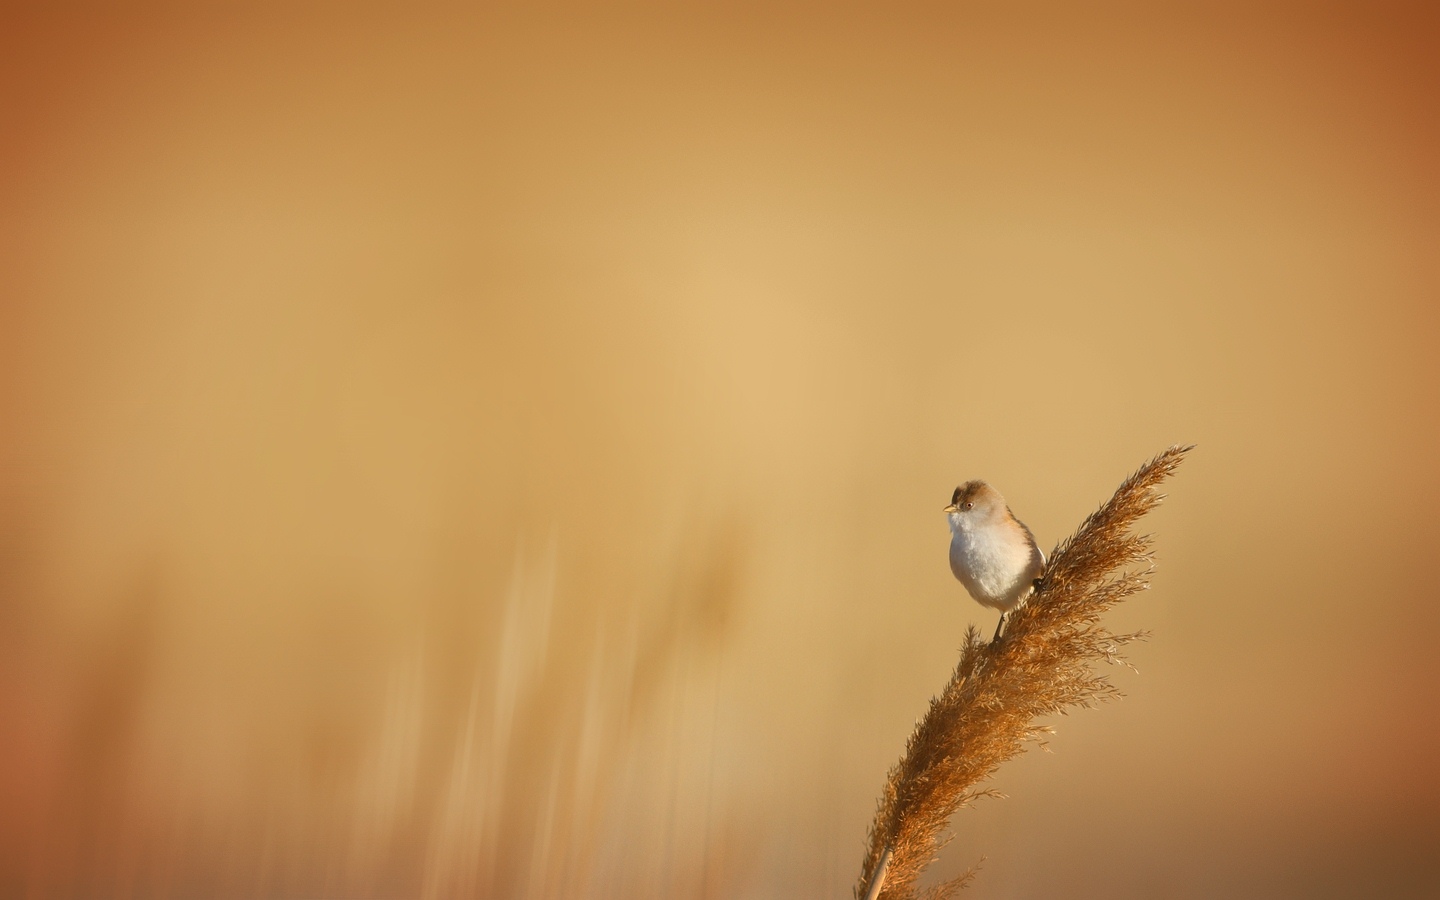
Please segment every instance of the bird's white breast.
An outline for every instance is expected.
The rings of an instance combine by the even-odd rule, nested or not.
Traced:
[[[952,526],[952,541],[950,549],[950,562],[953,573],[975,600],[985,606],[1003,610],[1014,609],[1031,589],[1033,579],[1039,575],[1036,559],[1038,553],[1022,532],[1014,536],[1006,529],[994,527],[967,529]]]

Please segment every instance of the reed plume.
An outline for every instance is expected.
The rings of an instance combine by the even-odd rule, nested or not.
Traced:
[[[1050,729],[1035,720],[1119,696],[1117,689],[1091,667],[1092,661],[1123,662],[1118,650],[1146,633],[1113,634],[1100,624],[1100,615],[1130,595],[1148,588],[1150,538],[1130,532],[1133,525],[1164,499],[1156,487],[1174,472],[1192,445],[1167,448],[1123,482],[1113,496],[1052,551],[1044,576],[1030,600],[1010,615],[1004,633],[995,641],[984,643],[973,625],[967,632],[956,669],[909,738],[902,758],[890,771],[869,833],[868,848],[854,894],[865,900],[908,900],[917,896],[916,881],[946,842],[942,834],[953,813],[992,791],[976,788],[1031,741],[1041,742]],[[927,900],[950,897],[975,875],[972,870],[925,893]],[[1142,562],[1148,566],[1138,571],[1128,568]]]

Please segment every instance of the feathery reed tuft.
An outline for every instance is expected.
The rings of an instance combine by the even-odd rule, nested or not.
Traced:
[[[999,640],[985,644],[974,626],[968,629],[954,673],[917,725],[899,762],[890,771],[869,834],[868,849],[854,893],[857,898],[908,900],[917,896],[915,883],[946,842],[941,836],[952,814],[983,796],[999,796],[993,791],[976,788],[1002,764],[1020,753],[1027,741],[1041,742],[1050,729],[1034,720],[1119,696],[1117,689],[1089,666],[1095,660],[1121,664],[1120,647],[1145,636],[1145,632],[1115,635],[1099,624],[1101,614],[1132,594],[1148,588],[1150,539],[1130,532],[1133,525],[1164,499],[1156,487],[1173,473],[1192,446],[1173,445],[1125,480],[1110,500],[1089,516],[1075,533],[1055,548],[1034,595],[1010,616]],[[976,868],[925,893],[926,900],[949,898],[975,876]],[[1126,567],[1146,562],[1145,570],[1129,571]]]

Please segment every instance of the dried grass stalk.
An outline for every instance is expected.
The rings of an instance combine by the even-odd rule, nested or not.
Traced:
[[[953,813],[992,791],[976,789],[1003,763],[1020,753],[1028,740],[1040,742],[1049,729],[1035,724],[1037,719],[1119,696],[1116,688],[1090,667],[1093,661],[1122,662],[1118,650],[1146,633],[1115,635],[1100,625],[1100,615],[1131,594],[1148,588],[1150,537],[1131,533],[1132,525],[1164,499],[1157,489],[1175,470],[1192,446],[1171,446],[1124,481],[1111,499],[1085,520],[1075,534],[1055,547],[1036,595],[1009,616],[1004,633],[997,642],[984,643],[973,626],[968,630],[954,674],[916,727],[899,762],[890,770],[869,835],[869,845],[854,896],[898,900],[916,898],[916,881],[946,842],[941,835]],[[928,900],[950,897],[975,875],[974,869],[925,893]],[[1148,567],[1138,572],[1126,568],[1142,562]]]

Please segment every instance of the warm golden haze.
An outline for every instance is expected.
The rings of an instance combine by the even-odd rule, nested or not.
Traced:
[[[958,478],[983,474],[1048,548],[1112,489],[1123,468],[1181,436],[1201,446],[1143,527],[1162,536],[1154,592],[1107,615],[1115,633],[1149,629],[1122,704],[1056,721],[1055,754],[1024,754],[1004,767],[1006,799],[955,817],[956,843],[920,887],[987,859],[973,897],[1421,897],[1437,893],[1440,607],[1430,571],[1440,535],[1439,271],[1440,57],[1433,4],[1263,3],[997,7],[795,6],[413,9],[262,4],[0,11],[0,897],[504,898],[843,897],[851,891],[880,780],[975,624],[988,638],[996,614],[969,601],[943,560],[951,537],[938,509]],[[1366,502],[1341,504],[1334,485],[1359,483]]]

